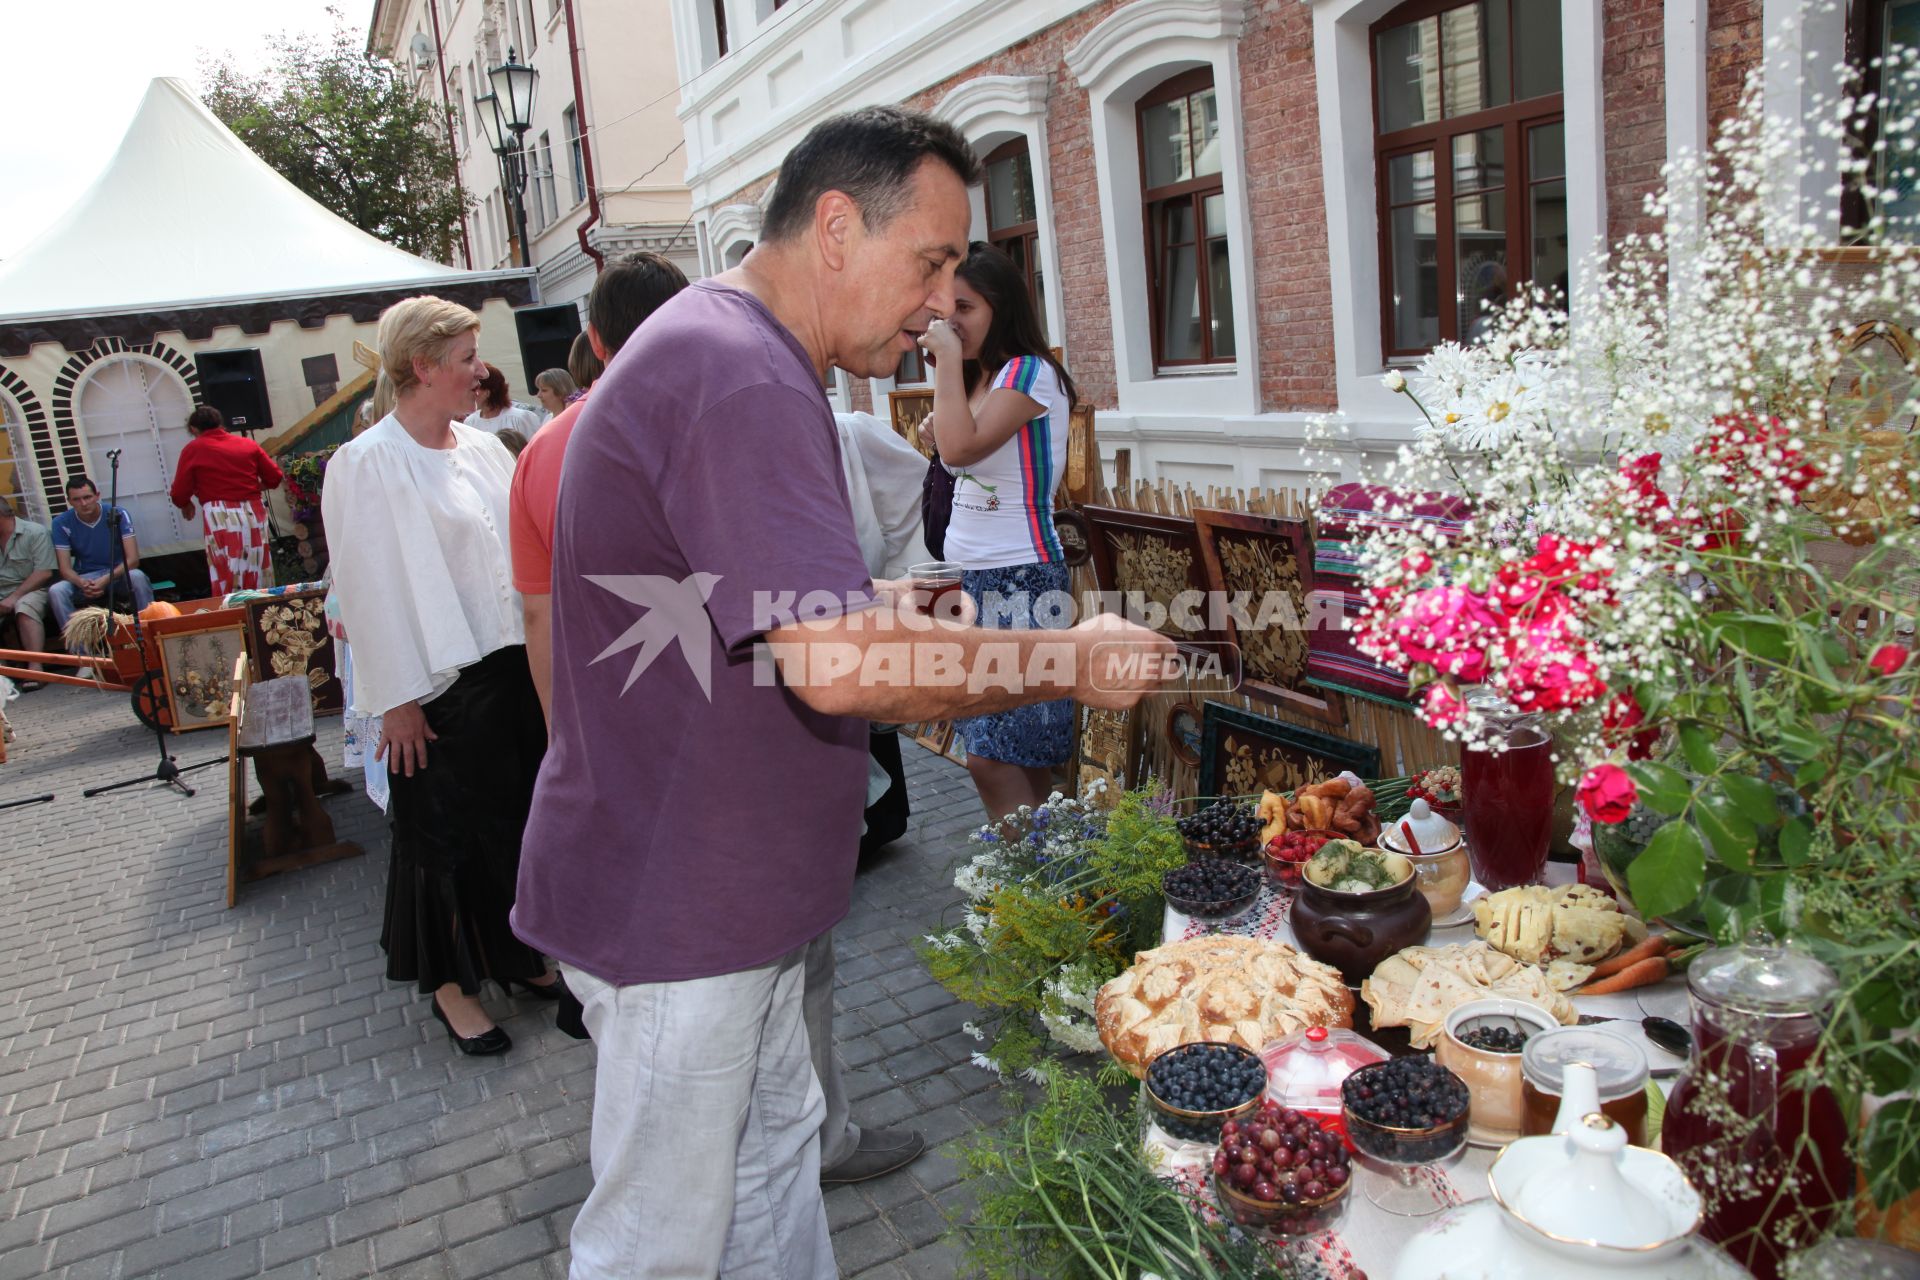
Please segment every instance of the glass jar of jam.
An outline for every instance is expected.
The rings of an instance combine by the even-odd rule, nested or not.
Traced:
[[[1645,1090],[1650,1070],[1645,1053],[1634,1043],[1602,1027],[1562,1027],[1529,1037],[1522,1053],[1522,1132],[1526,1137],[1550,1134],[1562,1101],[1564,1069],[1569,1064],[1579,1062],[1594,1067],[1601,1111],[1624,1128],[1632,1145],[1645,1146],[1648,1103]]]

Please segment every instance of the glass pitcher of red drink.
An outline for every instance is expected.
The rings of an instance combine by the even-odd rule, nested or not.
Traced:
[[[1723,1246],[1759,1280],[1779,1280],[1785,1256],[1818,1240],[1851,1205],[1855,1170],[1846,1152],[1847,1128],[1837,1100],[1827,1087],[1807,1074],[1838,979],[1828,967],[1797,948],[1749,944],[1712,950],[1698,957],[1688,969],[1696,1053],[1670,1095],[1661,1133],[1661,1148],[1681,1165],[1707,1205],[1701,1234]]]
[[[1505,750],[1470,748],[1462,752],[1461,781],[1462,816],[1474,880],[1490,892],[1540,881],[1550,846],[1556,784],[1552,745],[1539,713],[1523,712],[1491,690],[1479,689],[1468,693],[1468,704],[1505,737]]]

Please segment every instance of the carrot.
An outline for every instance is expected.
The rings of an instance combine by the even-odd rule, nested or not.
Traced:
[[[1609,976],[1578,989],[1577,995],[1598,995],[1615,993],[1658,982],[1670,974],[1671,966],[1666,956],[1662,954],[1648,957],[1633,963]]]
[[[1640,961],[1656,955],[1664,955],[1669,947],[1664,935],[1651,934],[1638,944],[1601,962],[1594,967],[1591,979],[1606,978]]]

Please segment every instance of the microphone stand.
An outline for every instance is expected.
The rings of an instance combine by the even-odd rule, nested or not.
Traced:
[[[226,762],[226,755],[181,768],[168,751],[168,733],[155,716],[153,726],[160,758],[154,773],[84,790],[83,797],[90,798],[144,783],[168,787],[188,798],[196,792],[181,779],[182,773]],[[112,574],[114,569],[125,566],[124,538],[121,532],[121,514],[117,506],[117,484],[120,450],[116,449],[107,453],[111,471],[108,509],[110,546],[108,584],[105,595],[109,619],[109,638],[112,633],[111,621],[116,590]],[[148,660],[140,611],[131,580],[131,570],[127,570],[124,580],[130,601],[135,641],[141,664],[143,686],[152,687],[153,672]],[[163,675],[160,688],[165,692]]]

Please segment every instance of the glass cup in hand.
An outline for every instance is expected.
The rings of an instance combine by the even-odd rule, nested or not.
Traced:
[[[924,611],[934,616],[958,621],[964,611],[959,601],[948,598],[961,592],[963,566],[956,562],[930,561],[910,566],[907,572],[912,590],[926,593]]]

